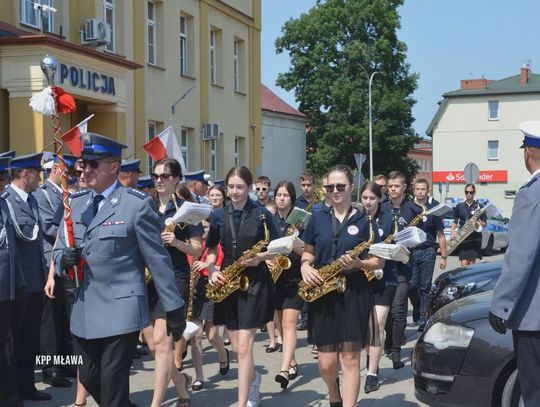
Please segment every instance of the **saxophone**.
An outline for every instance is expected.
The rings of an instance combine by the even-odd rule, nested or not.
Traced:
[[[322,194],[314,190],[312,199],[309,202],[304,209],[306,211],[310,213],[314,205],[322,201]]]
[[[194,294],[195,286],[199,277],[199,273],[196,271],[191,267],[190,270],[189,291],[188,302],[187,313],[186,315],[188,320],[192,319],[193,314],[193,310]]]
[[[338,259],[327,265],[322,267],[318,270],[323,281],[321,285],[314,286],[310,286],[302,280],[299,284],[299,296],[307,302],[313,302],[328,294],[333,291],[337,291],[339,293],[343,293],[346,288],[346,277],[341,273],[343,270],[341,262]],[[346,253],[355,258],[360,255],[370,247],[374,240],[374,233],[371,216],[368,216],[369,228],[369,240],[361,243]]]
[[[244,292],[248,290],[249,286],[249,279],[244,273],[245,267],[241,265],[243,262],[253,258],[259,253],[264,251],[270,240],[269,232],[265,222],[265,215],[261,213],[260,218],[263,223],[265,237],[253,246],[250,250],[246,251],[243,255],[231,264],[221,271],[226,278],[226,282],[220,286],[211,286],[209,283],[206,287],[206,294],[208,299],[213,302],[218,303],[222,301],[236,291],[240,290]]]
[[[470,219],[466,221],[464,225],[457,231],[457,237],[448,239],[446,243],[446,254],[447,256],[451,254],[473,231],[480,232],[482,231],[482,227],[479,221],[480,216],[486,211],[487,205],[478,210],[472,215]]]
[[[291,260],[285,254],[279,254],[272,259],[273,264],[270,270],[272,277],[274,283],[276,283],[283,271],[289,269],[291,266]]]

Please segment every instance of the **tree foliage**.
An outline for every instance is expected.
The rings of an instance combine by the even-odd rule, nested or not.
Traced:
[[[416,102],[411,96],[417,85],[417,76],[409,72],[409,66],[406,62],[406,45],[398,40],[396,31],[401,26],[397,9],[405,0],[319,0],[313,8],[296,19],[289,19],[282,28],[283,35],[276,40],[277,53],[288,52],[291,60],[291,66],[288,72],[278,74],[277,85],[287,90],[294,89],[299,108],[308,118],[308,167],[319,176],[330,166],[342,162],[355,167],[354,153],[365,153],[369,157],[368,80],[366,72],[379,71],[372,83],[373,145],[374,172],[387,174],[393,170],[401,170],[409,179],[416,174],[416,164],[407,158],[407,153],[419,139],[413,129],[412,105]],[[369,175],[369,161],[365,162],[363,173]]]

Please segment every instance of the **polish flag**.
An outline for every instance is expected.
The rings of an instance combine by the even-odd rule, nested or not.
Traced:
[[[63,141],[68,147],[73,155],[79,157],[81,154],[83,147],[82,142],[80,138],[81,134],[87,132],[87,123],[94,115],[92,114],[74,127],[65,133],[61,137]]]
[[[169,127],[154,137],[143,146],[147,152],[154,161],[158,161],[164,158],[175,158],[180,164],[182,169],[182,173],[186,173],[186,167],[176,135],[172,126]]]

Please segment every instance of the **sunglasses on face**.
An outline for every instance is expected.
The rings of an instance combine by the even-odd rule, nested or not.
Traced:
[[[323,185],[323,187],[327,193],[331,193],[335,191],[333,190],[338,190],[336,191],[341,192],[345,191],[347,184],[331,184],[327,185]]]
[[[256,191],[258,192],[262,191],[265,192],[269,189],[265,187],[256,187]]]
[[[160,180],[160,179],[165,182],[169,180],[171,178],[172,174],[162,173],[164,174],[157,174],[153,173],[152,172],[151,177],[154,181]]]
[[[100,163],[112,163],[116,161],[108,160],[82,160],[80,161],[82,169],[84,169],[88,166],[90,166],[91,169],[96,169],[99,167]]]
[[[475,191],[465,191],[466,194],[474,195],[475,193]]]

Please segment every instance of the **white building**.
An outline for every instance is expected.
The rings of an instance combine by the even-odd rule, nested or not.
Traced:
[[[433,184],[436,192],[438,182],[448,183],[448,192],[442,196],[464,198],[464,188],[463,169],[469,163],[476,163],[480,170],[480,178],[477,187],[477,198],[487,198],[502,210],[503,216],[510,217],[516,191],[531,178],[523,163],[523,152],[520,148],[523,137],[518,125],[525,120],[540,120],[540,75],[532,74],[528,68],[523,67],[520,74],[496,81],[481,79],[461,80],[461,89],[445,93],[437,111],[426,132],[433,140]]]
[[[271,179],[273,186],[283,179],[293,182],[297,189],[297,196],[302,195],[299,186],[299,176],[306,170],[306,116],[289,105],[265,86],[261,84],[262,130],[262,168],[257,171],[257,175],[266,175]]]

